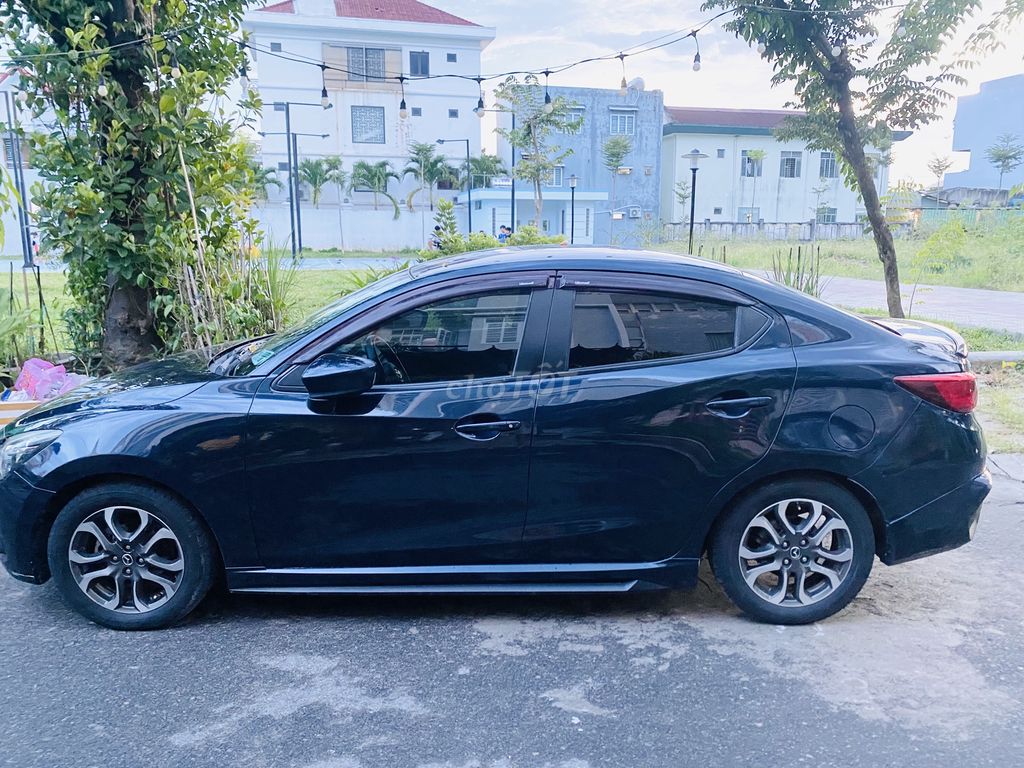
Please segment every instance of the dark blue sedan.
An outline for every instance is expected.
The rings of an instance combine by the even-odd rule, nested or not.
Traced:
[[[199,603],[221,572],[232,591],[286,593],[481,592],[608,592],[693,586],[705,554],[726,592],[750,617],[780,624],[810,623],[839,611],[860,591],[877,556],[890,565],[959,546],[971,540],[989,484],[982,433],[973,415],[976,391],[961,338],[934,325],[869,322],[770,282],[712,263],[661,254],[596,248],[504,249],[421,264],[344,297],[291,330],[205,355],[175,356],[102,379],[34,410],[4,430],[0,459],[0,530],[4,563],[14,577],[37,585],[53,577],[68,604],[97,623],[120,629],[149,629],[180,621]]]

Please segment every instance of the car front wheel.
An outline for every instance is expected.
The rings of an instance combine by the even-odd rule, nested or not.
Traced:
[[[772,483],[743,498],[727,514],[715,531],[710,548],[712,568],[722,587],[737,606],[754,619],[775,624],[805,624],[825,618],[844,608],[859,593],[873,565],[875,542],[870,519],[862,504],[849,492],[828,482],[816,481],[784,481]]]
[[[88,489],[72,499],[56,518],[49,540],[48,557],[51,573],[66,603],[94,622],[114,629],[141,630],[162,628],[180,621],[196,607],[210,588],[214,571],[213,546],[208,532],[193,512],[167,493],[139,483],[112,483]]]

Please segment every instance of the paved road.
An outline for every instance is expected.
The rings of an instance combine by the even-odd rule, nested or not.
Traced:
[[[893,568],[878,565],[861,597],[843,614],[817,626],[789,628],[753,624],[739,617],[710,582],[692,593],[580,598],[311,599],[221,596],[210,600],[190,624],[155,634],[116,633],[85,623],[63,609],[51,587],[34,588],[0,576],[0,764],[19,768],[165,766],[311,768],[463,768],[799,765],[818,766],[1018,766],[1024,764],[1024,603],[1019,541],[1024,501],[1024,457],[996,459],[1019,479],[998,475],[975,542],[955,552]]]

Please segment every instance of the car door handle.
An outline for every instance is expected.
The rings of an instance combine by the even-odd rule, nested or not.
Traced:
[[[478,440],[488,440],[496,438],[503,433],[518,430],[521,426],[521,422],[517,420],[493,420],[489,421],[458,422],[453,429],[460,435],[469,439]]]
[[[763,396],[761,397],[753,397],[716,400],[706,403],[706,408],[716,415],[728,418],[740,418],[747,415],[751,410],[768,406],[773,403],[773,397]]]

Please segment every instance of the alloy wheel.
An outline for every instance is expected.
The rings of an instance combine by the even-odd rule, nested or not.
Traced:
[[[819,501],[808,499],[786,499],[766,507],[751,520],[741,537],[738,555],[742,575],[748,587],[763,601],[784,607],[800,607],[819,602],[835,592],[843,583],[850,572],[854,556],[853,539],[850,529],[838,511]]]
[[[68,551],[70,570],[79,588],[92,600],[103,607],[121,613],[147,613],[167,603],[181,584],[185,566],[182,544],[167,524],[157,516],[145,510],[129,506],[111,506],[94,512],[78,525],[71,538]]]

